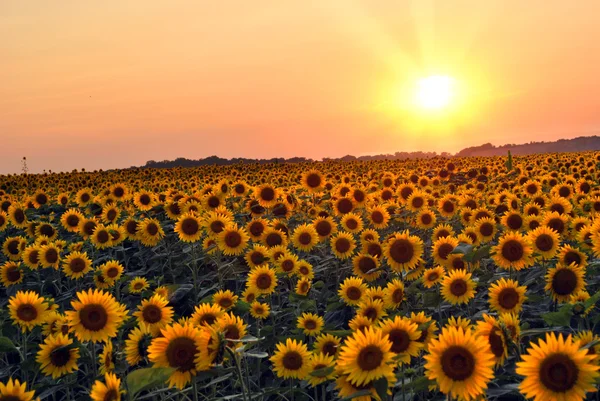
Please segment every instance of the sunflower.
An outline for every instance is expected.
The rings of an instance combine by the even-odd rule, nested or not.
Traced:
[[[259,319],[263,320],[267,318],[269,316],[270,312],[270,308],[269,304],[265,303],[262,303],[258,301],[253,301],[250,306],[250,313],[255,319]]]
[[[277,284],[277,281],[275,275],[275,271],[271,269],[267,266],[261,266],[263,267],[258,267],[251,270],[248,276],[247,283],[248,288],[254,290],[258,293],[264,295],[272,294]]]
[[[351,319],[348,323],[349,328],[353,331],[363,331],[370,327],[374,325],[373,321],[367,317],[362,315],[356,315],[355,317]]]
[[[254,268],[262,265],[268,262],[270,257],[269,253],[269,249],[262,245],[258,244],[254,244],[252,249],[246,252],[244,258],[250,268]]]
[[[371,227],[378,229],[382,229],[387,227],[389,223],[390,219],[390,213],[384,207],[380,206],[375,206],[367,210],[367,217],[370,223]]]
[[[40,247],[34,244],[33,244],[26,247],[22,254],[22,260],[24,264],[32,270],[37,270],[40,265]]]
[[[298,261],[298,257],[292,253],[287,252],[278,258],[275,264],[277,273],[286,274],[284,275],[291,276],[296,273]]]
[[[370,298],[366,298],[366,299],[360,302],[358,306],[357,315],[366,317],[374,323],[378,321],[387,315],[385,311],[383,300]]]
[[[139,222],[137,230],[138,237],[143,245],[150,247],[156,246],[165,235],[159,221],[153,218],[147,218]]]
[[[181,241],[193,243],[199,241],[203,233],[200,219],[193,214],[186,213],[179,216],[175,225],[174,230],[178,235]]]
[[[288,241],[286,234],[282,231],[272,227],[268,227],[265,231],[262,241],[263,244],[268,247],[271,248],[279,246],[287,247]]]
[[[23,281],[23,270],[20,264],[11,261],[7,261],[2,265],[0,267],[0,282],[7,288],[11,286],[19,283]]]
[[[499,240],[498,245],[492,248],[494,254],[492,257],[496,264],[501,267],[508,270],[512,268],[516,270],[521,270],[532,265],[534,261],[532,256],[533,250],[528,238],[517,232],[510,232],[503,235]]]
[[[2,232],[7,228],[9,221],[8,215],[4,212],[5,211],[0,210],[0,232]]]
[[[475,284],[471,277],[471,273],[468,273],[464,270],[458,269],[450,272],[445,276],[442,283],[441,294],[446,301],[454,305],[468,303],[475,295]]]
[[[138,306],[138,310],[132,315],[136,317],[140,327],[155,335],[159,335],[161,327],[162,328],[172,323],[173,318],[173,308],[168,306],[168,301],[164,298],[158,295],[153,295],[150,299],[144,300]]]
[[[78,369],[77,362],[79,355],[79,348],[73,345],[73,340],[62,333],[57,333],[59,334],[47,336],[41,345],[36,357],[36,361],[40,364],[41,370],[45,375],[51,375],[54,380],[66,374],[72,373]]]
[[[311,280],[305,277],[303,277],[298,280],[295,289],[296,294],[299,295],[306,296],[310,290],[312,285]]]
[[[125,234],[126,238],[131,240],[135,240],[139,239],[139,222],[135,219],[131,217],[129,217],[124,222],[123,220],[122,225],[125,230]]]
[[[364,282],[362,278],[353,276],[347,278],[342,282],[338,291],[339,297],[348,305],[354,306],[359,304],[361,300],[367,289],[367,286]]]
[[[441,266],[436,266],[438,267],[427,269],[424,273],[422,279],[423,284],[426,288],[430,288],[443,281],[445,274],[445,269]]]
[[[27,242],[26,239],[20,236],[15,237],[8,237],[4,242],[2,250],[5,256],[11,260],[18,261],[21,257],[22,253],[26,247]]]
[[[356,206],[354,202],[349,196],[344,196],[339,198],[333,202],[333,211],[336,216],[342,216],[348,213],[350,213],[354,210]]]
[[[347,232],[354,234],[360,233],[364,229],[364,224],[362,218],[358,214],[354,213],[348,213],[343,216],[340,222],[343,229]]]
[[[37,236],[41,236],[43,235],[47,237],[51,241],[55,240],[58,236],[58,232],[54,226],[49,223],[45,222],[42,222],[36,226],[35,229],[35,235]]]
[[[324,325],[324,319],[316,314],[305,312],[301,316],[297,318],[297,328],[302,329],[305,335],[310,336],[314,336],[318,335],[321,331]]]
[[[434,227],[436,223],[437,219],[434,212],[429,209],[422,209],[417,213],[416,217],[416,227],[423,229],[428,229]]]
[[[304,343],[288,338],[285,343],[279,343],[276,345],[276,349],[270,360],[274,366],[273,369],[277,376],[286,379],[304,379],[309,373],[311,369],[310,360],[311,354]]]
[[[192,314],[191,321],[197,326],[201,327],[205,325],[213,325],[225,312],[219,305],[213,304],[204,303],[195,307],[194,313]]]
[[[423,242],[419,237],[410,235],[408,231],[404,231],[403,233],[397,233],[387,240],[384,247],[384,254],[390,267],[397,272],[406,271],[414,269],[418,264],[423,252]]]
[[[281,192],[277,188],[270,184],[265,183],[255,188],[253,192],[256,200],[258,201],[259,205],[265,208],[272,207],[277,201]]]
[[[310,386],[315,387],[323,383],[336,377],[335,371],[331,370],[335,365],[335,361],[334,356],[328,355],[321,353],[311,354],[310,363],[311,373],[306,379],[310,385]],[[322,370],[330,367],[331,373],[325,375],[321,374],[317,375],[315,373]]]
[[[239,298],[238,296],[234,294],[231,290],[221,290],[216,293],[212,296],[213,303],[219,305],[222,309],[226,310],[230,309],[235,306]]]
[[[45,268],[54,267],[52,268],[58,269],[60,261],[60,257],[61,249],[54,244],[48,244],[40,247],[40,265]]]
[[[503,226],[509,231],[521,231],[524,226],[524,218],[519,212],[515,211],[513,212],[508,212],[503,215],[500,221]]]
[[[121,401],[121,396],[123,391],[120,390],[121,381],[115,374],[111,373],[105,373],[105,383],[98,380],[93,385],[91,390],[90,395],[92,401]]]
[[[549,269],[546,275],[546,283],[545,290],[550,292],[553,299],[559,302],[568,302],[570,297],[585,288],[586,283],[584,279],[585,269],[581,267],[577,267],[574,263],[569,266],[559,264],[555,267]]]
[[[195,327],[190,324],[175,324],[161,329],[162,337],[154,338],[148,348],[148,359],[152,362],[154,367],[169,367],[177,369],[171,375],[168,380],[169,387],[175,387],[181,390],[190,382],[192,377],[198,370],[201,356],[200,349],[200,342],[202,335],[201,329]]]
[[[129,334],[124,344],[125,344],[124,350],[127,363],[131,366],[135,366],[147,358],[148,353],[147,350],[153,337],[151,333],[147,329],[143,329],[139,327],[135,327]]]
[[[116,260],[110,260],[99,266],[98,266],[97,270],[100,271],[105,280],[111,284],[119,280],[122,276],[124,269],[122,265]]]
[[[291,238],[293,246],[298,249],[306,252],[310,252],[319,241],[319,236],[316,230],[313,225],[308,224],[304,224],[297,227],[294,231]]]
[[[541,224],[550,228],[557,232],[560,235],[566,235],[568,227],[568,222],[569,218],[565,215],[557,212],[546,212],[541,223]]]
[[[521,310],[524,302],[527,298],[525,295],[527,288],[526,286],[520,286],[516,280],[501,278],[489,286],[489,303],[491,309],[499,313],[519,313]]]
[[[18,291],[15,295],[9,299],[9,312],[14,325],[16,324],[20,326],[23,333],[31,330],[36,326],[42,325],[45,321],[47,317],[49,306],[35,291]]]
[[[493,218],[489,217],[485,217],[475,221],[474,228],[477,236],[480,243],[485,243],[489,242],[493,240],[497,232],[497,228],[496,223]]]
[[[429,346],[429,354],[424,357],[426,361],[425,368],[427,377],[431,380],[435,380],[443,394],[450,394],[455,397],[469,401],[485,393],[488,383],[493,377],[494,356],[491,352],[488,342],[483,337],[477,337],[470,331],[465,331],[461,328],[449,327],[443,328],[439,339],[433,340]]]
[[[108,224],[114,223],[117,221],[121,214],[121,210],[117,207],[113,205],[107,205],[103,207],[101,217],[104,222]]]
[[[80,341],[105,342],[116,335],[119,327],[123,321],[126,314],[125,306],[121,305],[115,300],[114,296],[101,290],[90,290],[86,291],[82,291],[77,293],[78,300],[71,301],[71,305],[74,310],[65,312],[72,330]]]
[[[432,248],[432,252],[434,263],[444,266],[448,266],[448,258],[453,250],[457,247],[459,243],[457,239],[451,236],[447,236],[438,239],[433,243]]]
[[[384,335],[388,335],[389,340],[392,344],[391,351],[396,355],[395,360],[400,364],[409,364],[411,357],[417,357],[424,345],[417,340],[421,337],[421,332],[418,328],[417,324],[407,318],[397,316],[393,319],[387,319],[381,322],[380,327]]]
[[[544,259],[552,259],[556,255],[560,241],[560,237],[558,233],[552,229],[546,226],[541,226],[528,233],[529,239],[534,252]]]
[[[386,287],[384,290],[384,298],[383,296],[384,306],[388,309],[393,309],[398,308],[405,298],[405,288],[404,284],[401,280],[397,279],[393,279],[388,282]]]
[[[313,346],[314,350],[314,353],[321,353],[326,355],[335,357],[337,355],[339,347],[341,343],[341,339],[339,337],[329,334],[321,334],[316,338]]]
[[[128,288],[130,293],[131,293],[135,294],[140,293],[145,290],[149,287],[149,284],[147,279],[143,277],[137,276],[132,279],[129,284]]]
[[[507,342],[505,338],[504,333],[497,320],[493,317],[483,313],[483,321],[478,321],[475,332],[476,336],[484,338],[489,342],[490,350],[494,356],[496,365],[499,366],[503,364],[508,355]]]
[[[26,214],[26,209],[24,206],[17,204],[12,204],[8,209],[7,214],[8,212],[8,217],[12,225],[17,228],[25,228],[29,223]]]
[[[351,257],[356,247],[356,243],[353,236],[349,233],[344,232],[340,232],[331,238],[330,246],[333,253],[337,258],[343,260],[347,259]]]
[[[558,252],[558,264],[569,265],[574,264],[578,267],[583,267],[584,269],[587,265],[587,255],[586,255],[578,249],[569,245],[563,245]]]
[[[244,322],[240,317],[236,316],[232,313],[225,313],[217,319],[216,326],[223,335],[225,340],[228,341],[227,345],[231,348],[239,348],[242,344],[238,342],[232,342],[238,340],[239,340],[245,336],[247,332],[247,326]]]
[[[154,194],[144,190],[134,193],[134,203],[138,210],[145,211],[149,211],[154,205],[156,200]]]
[[[32,401],[36,391],[31,391],[27,392],[26,390],[27,382],[20,383],[19,380],[14,380],[10,377],[6,383],[0,382],[0,401]]]
[[[92,261],[89,258],[85,252],[80,252],[74,251],[65,257],[62,262],[62,270],[66,276],[72,279],[77,279],[81,278],[91,270]]]
[[[300,278],[305,278],[311,280],[314,278],[314,270],[311,264],[309,263],[305,260],[299,260],[297,264],[297,266],[296,275]]]
[[[341,348],[338,358],[338,367],[341,373],[348,376],[348,381],[354,385],[365,385],[377,380],[388,375],[393,372],[393,362],[394,354],[391,350],[392,344],[389,340],[389,336],[380,329],[374,329],[371,326],[363,331],[356,331],[346,340]]]
[[[369,254],[360,254],[355,256],[352,260],[353,272],[356,276],[360,277],[369,282],[376,280],[383,272],[379,269],[380,262],[377,258]]]
[[[503,330],[506,336],[512,340],[513,342],[518,344],[519,338],[521,334],[520,323],[518,316],[514,313],[504,313],[499,315],[499,320],[500,325],[506,330]]]
[[[546,333],[545,341],[541,339],[529,349],[527,354],[522,356],[522,361],[517,363],[516,373],[524,377],[519,387],[522,394],[529,398],[533,398],[537,401],[546,400],[567,400],[580,401],[584,400],[586,392],[597,391],[595,382],[599,376],[597,371],[599,367],[593,362],[594,356],[588,354],[586,349],[580,349],[580,341],[574,341],[570,334],[566,339],[562,334]]]
[[[438,224],[433,231],[431,237],[433,242],[441,238],[455,235],[454,229],[448,224]]]
[[[100,374],[104,374],[108,372],[113,372],[115,367],[114,358],[113,346],[111,340],[105,343],[102,351],[99,356],[99,362],[100,368],[99,370]]]
[[[471,320],[467,318],[461,317],[450,316],[446,324],[446,327],[452,327],[461,328],[465,331],[471,330],[472,328]]]
[[[595,358],[594,362],[597,366],[599,363],[597,355],[600,355],[600,336],[596,335],[590,330],[584,330],[586,331],[581,331],[576,334],[573,341],[580,341],[580,348],[586,347],[589,343],[591,345],[587,349],[588,355],[596,355],[596,360]],[[596,343],[592,346],[591,343]]]

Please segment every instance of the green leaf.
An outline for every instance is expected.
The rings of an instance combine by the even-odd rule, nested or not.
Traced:
[[[597,303],[600,299],[600,291],[597,292],[583,303],[586,310]]]
[[[261,359],[266,358],[270,355],[269,354],[265,352],[255,351],[246,351],[248,352],[244,352],[244,355],[248,357],[256,358]]]
[[[423,294],[423,305],[426,307],[436,307],[440,304],[441,300],[441,298],[438,292],[434,292],[428,292]]]
[[[361,390],[347,397],[342,398],[340,401],[349,401],[359,397],[367,396],[372,395],[371,391],[369,390]]]
[[[0,353],[3,353],[17,351],[17,349],[13,342],[7,337],[0,337]]]
[[[455,249],[449,253],[454,254],[466,254],[464,255],[471,253],[473,250],[473,245],[465,243],[460,243],[454,248]]]
[[[332,366],[328,367],[327,367],[315,370],[310,373],[311,376],[315,377],[319,377],[321,378],[329,376],[330,374],[334,372],[334,367]]]
[[[474,252],[472,262],[477,262],[483,259],[484,258],[489,258],[490,256],[490,252],[492,247],[490,245],[486,245],[480,247]]]
[[[380,399],[384,400],[387,399],[388,381],[386,377],[382,377],[374,382],[373,385],[375,387],[376,391],[380,398]]]
[[[128,391],[134,396],[141,391],[153,387],[165,384],[169,377],[175,370],[174,368],[160,367],[162,368],[146,368],[138,369],[128,374],[126,379]]]
[[[569,304],[565,304],[556,312],[550,312],[542,314],[541,316],[544,320],[549,326],[569,326],[571,318],[573,315],[573,305]]]
[[[505,165],[508,171],[511,171],[513,168],[513,161],[511,152],[509,149],[508,153],[508,157],[506,163],[505,161]]]

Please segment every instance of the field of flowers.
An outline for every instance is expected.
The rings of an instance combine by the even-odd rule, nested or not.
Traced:
[[[600,152],[494,158],[437,158],[425,160],[214,166],[185,169],[139,169],[35,175],[0,175],[0,401],[59,400],[287,400],[304,401],[347,400],[504,399],[569,400],[596,399],[600,362],[599,260],[600,250]]]

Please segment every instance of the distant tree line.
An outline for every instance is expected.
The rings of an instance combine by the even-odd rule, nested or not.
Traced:
[[[513,155],[522,155],[540,153],[574,152],[594,150],[600,150],[600,136],[587,136],[546,142],[542,141],[538,142],[533,141],[525,144],[507,144],[500,146],[495,146],[490,143],[466,148],[453,155],[447,152],[442,153],[417,151],[413,152],[396,152],[392,154],[385,154],[356,156],[348,155],[338,158],[323,158],[323,161],[349,161],[392,160],[423,159],[429,159],[437,157],[446,157],[503,156],[510,150]],[[292,163],[313,162],[313,159],[302,157],[261,159],[239,158],[226,159],[214,155],[206,158],[196,159],[178,158],[174,160],[157,161],[151,160],[140,168],[157,168],[192,167],[206,165],[258,164],[283,163]]]

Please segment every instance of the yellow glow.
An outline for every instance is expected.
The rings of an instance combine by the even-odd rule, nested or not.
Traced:
[[[447,76],[437,75],[433,75],[428,77],[422,78],[417,82],[416,99],[417,104],[424,109],[437,110],[447,107],[452,101],[454,97],[455,81],[453,78]]]

